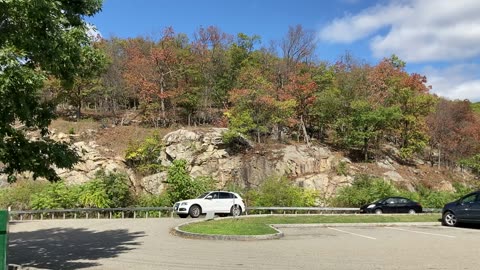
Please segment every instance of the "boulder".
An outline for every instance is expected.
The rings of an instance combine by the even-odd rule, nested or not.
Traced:
[[[163,172],[144,177],[141,180],[141,184],[144,190],[149,193],[154,194],[160,194],[164,191],[165,185],[164,183],[167,177],[167,173],[166,172]]]

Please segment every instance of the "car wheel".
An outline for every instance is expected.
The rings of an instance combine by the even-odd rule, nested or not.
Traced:
[[[194,205],[190,207],[189,211],[189,215],[193,218],[198,218],[201,214],[201,210],[200,206],[196,205]]]
[[[409,209],[408,212],[410,214],[416,214],[416,211],[413,209]]]
[[[382,209],[378,208],[379,209],[375,209],[374,213],[377,214],[382,214],[383,213]]]
[[[242,214],[242,210],[240,206],[238,205],[234,205],[231,207],[230,214],[233,216],[240,216]]]
[[[179,214],[177,215],[181,218],[187,218],[188,214]]]
[[[458,223],[456,215],[452,212],[448,211],[443,215],[442,220],[442,225],[447,226],[448,226],[452,227],[457,226]]]

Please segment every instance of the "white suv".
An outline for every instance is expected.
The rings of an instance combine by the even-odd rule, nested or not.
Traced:
[[[242,199],[238,194],[233,192],[219,191],[211,191],[205,193],[201,195],[195,199],[186,200],[177,202],[174,205],[174,211],[180,218],[186,218],[189,214],[192,218],[196,218],[205,213],[210,212],[216,213],[222,215],[229,215],[237,216],[241,215],[245,208],[244,203]]]

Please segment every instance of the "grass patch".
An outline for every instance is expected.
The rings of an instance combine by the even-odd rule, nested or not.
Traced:
[[[435,222],[440,220],[440,214],[413,215],[325,215],[291,216],[276,216],[258,217],[231,219],[213,220],[185,225],[181,227],[182,230],[193,233],[217,235],[257,235],[272,234],[277,232],[268,226],[268,224],[304,224],[327,223],[376,223],[399,222]]]

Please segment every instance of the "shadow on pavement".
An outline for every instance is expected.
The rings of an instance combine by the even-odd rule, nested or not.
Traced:
[[[471,229],[478,229],[476,230],[480,229],[480,224],[466,223],[460,223],[459,222],[458,227],[462,228]]]
[[[78,269],[100,265],[94,260],[117,257],[121,253],[134,249],[139,243],[134,241],[138,238],[144,236],[144,232],[129,232],[125,229],[102,231],[94,231],[83,228],[54,228],[27,232],[9,233],[8,263],[32,267],[48,269]]]

